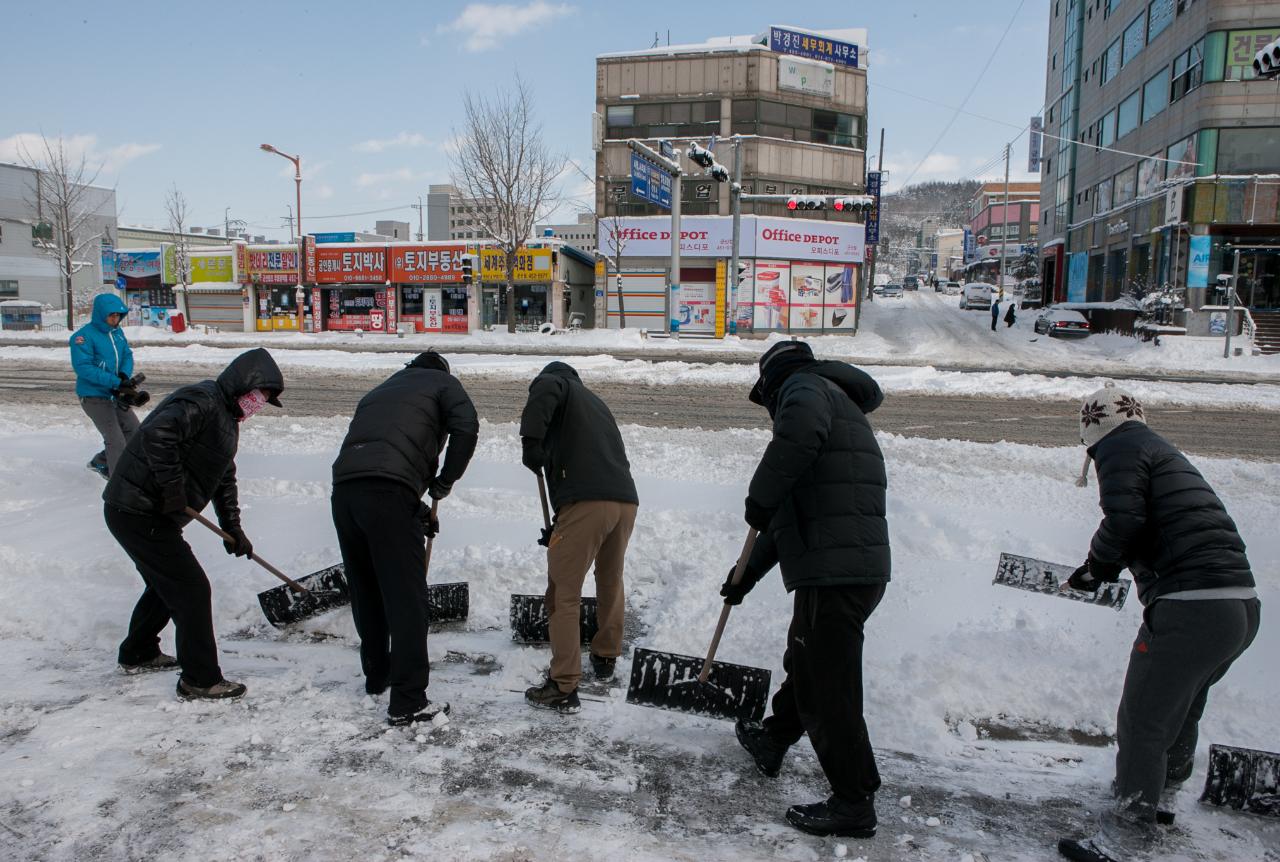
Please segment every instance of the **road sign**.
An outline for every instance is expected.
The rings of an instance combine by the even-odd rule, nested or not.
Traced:
[[[659,143],[660,154],[667,158],[672,159],[674,158],[674,146],[669,140],[661,140]]]
[[[631,155],[631,193],[635,196],[667,209],[672,207],[672,180],[666,171],[636,153]]]

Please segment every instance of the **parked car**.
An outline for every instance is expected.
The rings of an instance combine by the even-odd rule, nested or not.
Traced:
[[[940,283],[940,288],[944,293],[946,295],[956,296],[962,294],[962,287],[960,283],[956,281],[947,281],[944,283]]]
[[[900,299],[904,297],[903,286],[899,284],[887,284],[881,290],[881,295],[886,298],[896,298]]]
[[[1052,306],[1041,313],[1036,319],[1034,329],[1037,334],[1046,334],[1051,337],[1087,337],[1090,333],[1090,326],[1086,317],[1077,311]]]
[[[904,277],[901,287],[905,290],[918,290],[919,286],[919,277],[916,275],[909,275]]]
[[[984,283],[968,283],[962,287],[959,307],[963,310],[977,309],[982,310],[989,310],[992,303],[992,286]]]

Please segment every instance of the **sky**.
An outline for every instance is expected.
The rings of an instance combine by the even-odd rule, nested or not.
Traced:
[[[1049,0],[916,0],[910,3],[816,0],[782,13],[775,2],[645,3],[521,0],[509,3],[422,2],[367,5],[331,2],[133,3],[69,2],[5,4],[6,43],[0,65],[0,161],[14,161],[33,135],[63,136],[68,146],[102,167],[98,184],[116,187],[120,224],[165,226],[164,195],[175,184],[187,198],[191,225],[220,226],[226,217],[244,220],[251,233],[287,239],[286,215],[294,200],[293,165],[258,148],[264,142],[302,157],[304,230],[371,230],[376,219],[418,220],[412,205],[431,183],[449,182],[449,154],[466,90],[487,94],[508,86],[518,73],[531,87],[549,144],[592,173],[590,137],[597,53],[650,48],[656,38],[672,44],[699,42],[716,35],[760,33],[771,23],[815,29],[867,28],[871,160],[883,126],[890,191],[907,181],[1003,176],[994,159],[1042,107]],[[589,182],[572,169],[565,177],[559,217],[569,220],[592,202]],[[1026,135],[1013,147],[1012,178],[1026,178]]]

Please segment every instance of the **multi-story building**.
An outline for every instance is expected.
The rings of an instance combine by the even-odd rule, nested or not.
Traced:
[[[1036,182],[1009,182],[1007,192],[1004,181],[983,182],[969,202],[967,209],[968,220],[967,226],[972,238],[971,247],[965,257],[965,265],[969,279],[984,278],[998,274],[1001,256],[1005,258],[1006,271],[1022,255],[1024,247],[1036,245],[1039,236],[1041,185]]]
[[[1239,293],[1244,303],[1256,309],[1280,309],[1280,118],[1280,91],[1275,82],[1255,80],[1251,64],[1255,50],[1280,35],[1280,3],[1255,0],[1051,0],[1040,242],[1046,294],[1058,299],[1105,301],[1166,285],[1186,290],[1189,333],[1208,326],[1209,317],[1195,312],[1222,299],[1216,277],[1232,270],[1235,247],[1241,248]]]
[[[225,247],[229,241],[221,233],[211,234],[203,228],[190,228],[176,237],[171,231],[158,228],[122,225],[118,228],[116,247],[122,249],[138,249],[158,247],[163,243],[172,243],[178,238],[190,248],[217,247]]]
[[[37,237],[39,224],[49,224],[50,218],[36,197],[37,171],[23,166],[0,163],[0,300],[19,299],[34,301],[58,309],[66,309],[65,288],[60,265],[47,247],[47,242]],[[80,198],[84,216],[76,242],[82,243],[72,281],[77,306],[88,299],[104,282],[103,259],[108,259],[116,241],[116,199],[114,190],[86,185]],[[114,272],[109,272],[110,280],[114,281]]]
[[[540,225],[535,228],[535,235],[539,237],[553,237],[561,239],[570,245],[590,254],[594,254],[597,247],[597,231],[595,217],[593,213],[579,213],[576,223],[564,224],[550,224]]]
[[[496,207],[492,201],[464,197],[456,187],[450,184],[429,185],[427,199],[427,241],[462,240],[472,240],[481,241],[490,239],[483,229],[484,220],[492,217]]]

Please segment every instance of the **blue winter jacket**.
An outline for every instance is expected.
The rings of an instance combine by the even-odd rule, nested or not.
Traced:
[[[119,327],[111,327],[107,322],[108,315],[115,313],[126,315],[128,310],[124,302],[114,294],[104,293],[95,297],[92,309],[91,322],[77,330],[70,339],[70,347],[72,366],[77,376],[76,393],[78,397],[112,398],[112,390],[120,385],[120,373],[130,378],[133,373],[133,357],[125,335]]]

